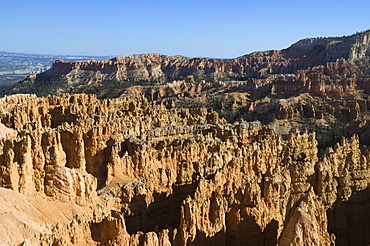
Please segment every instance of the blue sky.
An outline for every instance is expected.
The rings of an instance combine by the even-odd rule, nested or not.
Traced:
[[[190,57],[215,57],[224,58],[235,57],[255,51],[285,48],[302,38],[322,36],[338,36],[347,35],[370,28],[370,0],[326,0],[292,0],[280,1],[276,0],[244,1],[234,0],[224,1],[214,0],[182,1],[110,0],[65,0],[61,1],[43,0],[0,0],[0,51],[64,55],[125,55],[143,53],[159,53],[171,55],[182,55]]]

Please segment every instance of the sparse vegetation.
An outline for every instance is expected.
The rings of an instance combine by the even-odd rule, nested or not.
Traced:
[[[67,79],[62,77],[58,77],[60,78],[56,78],[49,80],[41,80],[31,81],[31,80],[20,83],[18,83],[2,92],[5,96],[7,94],[24,93],[35,94],[39,96],[45,96],[51,94],[58,94],[66,92],[69,92],[69,87]]]
[[[318,124],[313,120],[309,120],[305,121],[302,125],[302,129],[306,129],[310,132],[316,132],[316,138],[318,142],[318,146],[319,156],[322,156],[326,148],[334,146],[338,142],[339,142],[342,137],[350,137],[347,130],[347,126],[350,121],[347,117],[339,117],[332,122],[330,122],[326,125]]]
[[[239,121],[243,118],[242,111],[242,107],[234,107],[234,100],[230,95],[224,98],[217,96],[212,95],[208,95],[204,100],[202,99],[185,98],[181,98],[178,102],[176,106],[180,108],[204,108],[211,109],[219,113],[219,116],[226,119],[228,122],[233,123]]]
[[[370,29],[367,29],[363,31],[358,31],[355,33],[351,35],[336,36],[328,37],[323,37],[321,36],[319,37],[307,38],[301,40],[306,40],[315,39],[313,40],[322,39],[343,39],[359,35],[369,32],[370,32]]]
[[[105,80],[101,82],[101,83],[89,86],[90,87],[84,87],[82,91],[80,91],[89,94],[97,94],[105,90],[116,90],[125,89],[131,86],[136,85],[145,84],[142,82],[141,84],[140,82],[136,84],[133,83],[128,81],[113,81]],[[79,91],[77,87],[74,91]]]

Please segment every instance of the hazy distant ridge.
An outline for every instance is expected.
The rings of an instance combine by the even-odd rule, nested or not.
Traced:
[[[0,75],[12,75],[16,74],[21,75],[27,75],[31,73],[38,73],[46,70],[51,68],[53,61],[59,59],[70,61],[81,60],[104,60],[112,57],[106,56],[84,56],[50,55],[25,54],[21,53],[15,53],[0,51]]]

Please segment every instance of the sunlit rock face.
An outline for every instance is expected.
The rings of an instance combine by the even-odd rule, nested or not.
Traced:
[[[170,56],[158,54],[143,54],[120,57],[102,61],[70,61],[56,60],[50,69],[44,72],[30,75],[20,83],[6,90],[5,94],[28,93],[36,93],[40,95],[56,94],[66,92],[94,92],[109,88],[116,87],[120,88],[140,84],[152,85],[179,80],[216,82],[225,81],[245,81],[251,78],[266,79],[269,75],[290,74],[297,74],[303,70],[321,73],[332,78],[341,77],[359,77],[370,73],[370,30],[349,36],[328,38],[312,38],[300,40],[286,49],[257,52],[231,59],[198,58],[191,58],[180,56]]]
[[[368,188],[370,156],[367,147],[360,147],[357,136],[342,141],[318,158],[317,140],[314,133],[294,131],[284,137],[275,134],[272,129],[257,122],[243,122],[231,125],[211,110],[201,109],[167,109],[162,105],[151,104],[143,97],[124,96],[120,98],[101,100],[91,95],[65,95],[40,98],[30,95],[17,95],[0,99],[1,136],[0,141],[0,186],[1,233],[0,242],[6,245],[248,245],[329,245],[334,242],[340,245],[365,245],[370,241],[367,235],[368,223],[367,210],[370,198]],[[289,117],[289,110],[282,105],[281,117]]]

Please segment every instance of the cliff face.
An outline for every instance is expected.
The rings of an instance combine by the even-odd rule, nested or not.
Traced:
[[[153,86],[135,86],[122,90],[106,90],[98,95],[103,98],[109,96],[140,95],[146,97],[148,100],[163,104],[168,108],[183,108],[204,107],[214,109],[231,122],[244,120],[249,121],[259,120],[264,124],[270,124],[277,133],[287,135],[291,128],[309,129],[318,133],[320,138],[325,135],[325,142],[318,147],[323,151],[324,147],[333,145],[342,136],[349,137],[354,134],[361,134],[361,143],[370,144],[368,133],[370,105],[368,101],[370,78],[349,77],[345,75],[351,74],[352,69],[344,59],[334,63],[329,63],[325,66],[318,66],[306,71],[300,71],[298,75],[286,75],[270,76],[264,80],[253,79],[243,82],[205,83],[196,83],[176,82]],[[336,74],[332,76],[322,75],[324,70],[329,74]],[[341,76],[336,72],[340,72],[344,76]]]
[[[0,190],[0,199],[12,196],[14,200],[26,200],[33,210],[11,205],[0,207],[5,212],[0,223],[4,234],[17,226],[9,222],[16,214],[19,233],[0,238],[4,244],[8,243],[30,245],[197,245],[328,245],[335,240],[339,243],[345,242],[363,245],[369,242],[367,235],[360,233],[368,230],[366,214],[361,216],[369,201],[368,189],[370,155],[367,148],[360,148],[357,137],[341,141],[335,148],[327,150],[321,159],[317,157],[317,141],[314,133],[294,131],[284,138],[275,134],[272,129],[255,122],[229,125],[213,111],[204,109],[167,109],[163,106],[150,103],[142,97],[125,96],[117,99],[98,100],[95,96],[81,95],[65,95],[40,98],[30,95],[15,95],[0,99],[1,109],[0,113],[1,127],[8,132],[0,137],[0,185],[8,190]],[[53,208],[61,219],[48,219],[43,228],[41,223],[48,215],[41,204]],[[346,217],[349,210],[356,216],[356,220]],[[344,233],[349,228],[356,228],[356,234]]]
[[[234,80],[235,81],[246,80],[250,78],[264,78],[272,74],[297,74],[299,70],[305,70],[317,66],[327,67],[327,63],[334,63],[343,58],[347,63],[347,68],[351,68],[350,76],[360,76],[364,73],[369,73],[369,55],[370,31],[346,37],[336,38],[328,38],[306,39],[299,41],[286,49],[262,52],[258,52],[232,59],[190,58],[179,56],[170,56],[155,54],[147,54],[119,57],[103,61],[77,61],[71,62],[56,60],[53,64],[52,68],[43,73],[32,75],[27,78],[18,85],[10,89],[5,93],[24,93],[35,92],[41,95],[50,93],[71,92],[84,92],[97,90],[111,86],[125,86],[146,83],[154,84],[184,79],[190,76],[197,81],[205,80],[210,82]],[[330,70],[323,69],[324,74],[332,76],[337,74],[330,74]]]
[[[54,62],[52,68],[44,73],[37,75],[35,79],[46,80],[53,78],[63,77],[67,78],[69,83],[78,85],[81,83],[86,85],[106,81],[112,81],[147,82],[158,83],[182,79],[188,76],[193,76],[197,80],[215,81],[224,80],[243,80],[250,77],[260,77],[272,73],[288,73],[293,72],[288,61],[277,54],[270,57],[261,58],[261,57],[238,58],[232,59],[189,58],[178,56],[170,56],[155,54],[144,54],[124,57],[119,57],[105,61],[69,62],[58,60]]]
[[[67,62],[58,60],[49,71],[31,76],[20,85],[27,89],[45,88],[47,92],[82,91],[89,87],[125,83],[153,83],[176,80],[180,78],[185,80],[154,86],[137,86],[119,90],[104,90],[99,97],[119,97],[101,100],[94,95],[77,94],[42,97],[26,94],[7,96],[0,99],[0,244],[11,245],[221,245],[368,245],[370,238],[366,233],[370,228],[369,217],[366,212],[369,208],[370,151],[363,143],[368,144],[370,108],[368,98],[370,79],[363,76],[368,56],[369,31],[348,37],[302,40],[285,50],[261,52],[233,59],[221,59],[173,57],[154,54],[120,57],[105,61]],[[347,133],[362,133],[334,143],[345,127]],[[236,115],[249,121],[240,121],[230,124],[212,109],[229,119]],[[291,128],[309,128],[312,133]],[[237,82],[223,82],[219,80],[246,80]],[[331,147],[324,149],[329,137]],[[212,82],[194,82],[203,79]]]
[[[285,58],[296,59],[304,63],[311,63],[311,66],[322,65],[329,62],[334,62],[337,60],[342,58],[355,63],[362,69],[367,72],[369,71],[369,57],[370,51],[369,47],[370,41],[370,31],[360,33],[349,36],[334,38],[310,38],[301,40],[284,50],[282,50],[282,53]]]

